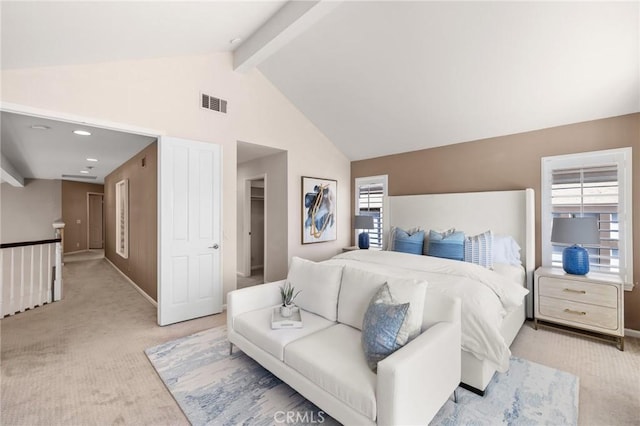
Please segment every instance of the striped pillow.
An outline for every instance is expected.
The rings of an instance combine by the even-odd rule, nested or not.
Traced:
[[[493,235],[491,229],[481,234],[467,237],[465,240],[464,249],[464,261],[480,265],[489,268],[493,268]]]

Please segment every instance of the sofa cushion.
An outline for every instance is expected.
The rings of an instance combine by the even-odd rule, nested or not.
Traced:
[[[297,371],[319,387],[342,401],[355,410],[373,421],[376,420],[377,407],[376,402],[376,376],[367,365],[361,345],[361,332],[344,324],[338,324],[297,340],[285,347],[284,361],[290,367]]]
[[[247,312],[236,316],[233,321],[233,327],[236,332],[241,335],[254,344],[282,361],[285,346],[296,339],[312,334],[318,331],[334,325],[335,323],[315,314],[301,310],[300,314],[303,322],[303,328],[271,329],[271,314],[273,307]]]
[[[398,304],[394,304],[387,284],[385,283],[374,296],[371,301],[365,314],[362,333],[362,344],[365,356],[369,367],[373,372],[377,372],[377,363],[382,360],[404,345],[408,339],[408,334],[401,332],[408,312],[409,303]]]
[[[421,329],[424,306],[424,301],[427,285],[425,281],[387,276],[367,271],[350,266],[345,266],[344,269],[338,303],[338,322],[346,324],[361,330],[365,314],[371,300],[381,286],[386,282],[389,286],[394,303],[410,303],[407,321],[408,334],[410,338],[417,336]]]
[[[300,291],[295,300],[295,304],[306,311],[320,315],[331,321],[336,321],[337,317],[337,305],[342,275],[343,266],[318,263],[293,256],[287,277],[287,281],[294,287],[296,292]]]

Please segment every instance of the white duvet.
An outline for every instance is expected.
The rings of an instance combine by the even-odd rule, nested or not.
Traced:
[[[325,263],[346,265],[382,274],[424,280],[428,282],[427,292],[437,292],[462,299],[462,348],[482,360],[487,360],[500,372],[508,371],[510,350],[499,330],[506,314],[523,303],[524,297],[529,291],[513,278],[513,274],[502,274],[474,264],[466,262],[388,251],[358,250],[337,255]]]

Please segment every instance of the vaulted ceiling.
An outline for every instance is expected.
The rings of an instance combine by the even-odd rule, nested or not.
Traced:
[[[2,2],[2,67],[6,69],[225,51],[233,51],[238,72],[255,65],[277,87],[350,159],[355,160],[638,112],[640,108],[640,2],[508,2],[326,1],[298,2],[270,1],[244,2]]]

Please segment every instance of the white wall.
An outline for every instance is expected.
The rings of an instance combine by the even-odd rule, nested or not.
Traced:
[[[3,182],[0,187],[0,219],[1,227],[0,242],[7,243],[42,240],[54,238],[53,222],[60,219],[62,215],[61,202],[61,180],[25,179],[25,187],[15,187]]]
[[[225,292],[236,287],[236,145],[238,140],[288,150],[288,254],[319,260],[335,254],[350,242],[350,164],[347,158],[304,116],[256,70],[243,74],[233,71],[231,54],[220,53],[207,55],[28,69],[2,71],[2,102],[17,104],[64,114],[76,115],[84,119],[107,121],[158,130],[167,135],[221,144],[223,153],[223,236],[223,279]],[[300,199],[300,178],[304,175],[338,179],[338,239],[333,242],[301,246],[300,227],[301,214]],[[201,91],[228,100],[228,115],[199,108],[199,95]]]
[[[265,282],[286,278],[288,267],[288,233],[292,232],[288,225],[291,213],[287,203],[288,195],[287,162],[287,152],[272,155],[247,162],[238,165],[237,175],[238,181],[238,209],[237,213],[238,245],[238,260],[242,259],[244,251],[244,242],[243,237],[246,233],[243,222],[244,218],[245,180],[260,176],[265,174],[265,237],[266,241],[265,262]],[[238,270],[243,271],[241,263]]]

